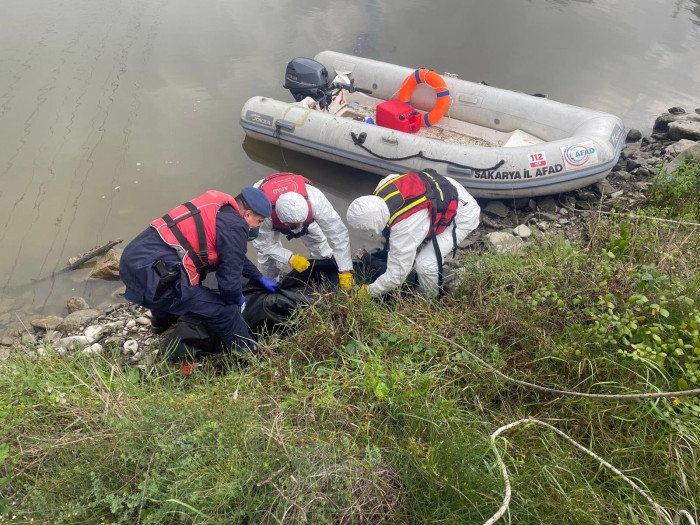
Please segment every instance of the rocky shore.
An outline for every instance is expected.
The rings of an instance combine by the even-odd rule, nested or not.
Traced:
[[[655,175],[660,168],[671,174],[685,158],[700,158],[700,108],[688,113],[683,108],[673,107],[656,119],[651,136],[644,136],[637,130],[629,130],[626,144],[616,165],[607,179],[589,187],[555,196],[507,201],[482,201],[481,225],[459,247],[465,249],[492,249],[517,253],[533,238],[562,233],[570,241],[579,238],[586,214],[593,212],[623,212],[636,208],[645,201]],[[58,355],[78,352],[99,353],[108,348],[120,348],[127,364],[144,365],[158,355],[163,337],[152,334],[150,327],[150,311],[127,303],[112,304],[100,310],[91,308],[83,298],[75,297],[68,299],[64,315],[39,316],[10,326],[0,327],[0,362],[16,351],[29,356],[46,355],[52,347]],[[103,277],[113,275],[118,263],[119,252],[113,249],[104,255],[99,265],[106,269]],[[451,263],[458,276],[460,263],[458,258]]]

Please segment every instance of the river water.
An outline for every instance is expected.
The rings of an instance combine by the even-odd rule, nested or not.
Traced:
[[[79,294],[96,306],[109,301],[119,282],[85,281],[85,270],[49,277],[67,264],[67,258],[119,237],[128,242],[156,216],[210,188],[233,193],[275,170],[297,171],[315,180],[343,216],[350,200],[373,189],[377,177],[245,139],[237,119],[244,100],[258,93],[289,101],[292,97],[281,87],[286,63],[295,56],[312,56],[325,48],[403,65],[457,73],[463,78],[513,90],[547,93],[552,99],[618,114],[628,126],[649,134],[654,118],[669,107],[700,108],[700,0],[364,0],[353,2],[327,0],[4,0],[0,6],[0,246],[0,327],[35,313],[64,313],[65,298]]]

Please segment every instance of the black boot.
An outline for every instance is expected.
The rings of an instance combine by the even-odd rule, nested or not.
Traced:
[[[179,316],[172,314],[167,314],[162,317],[158,317],[152,313],[151,320],[151,329],[152,333],[156,334],[160,334],[169,328],[172,324],[177,322]]]

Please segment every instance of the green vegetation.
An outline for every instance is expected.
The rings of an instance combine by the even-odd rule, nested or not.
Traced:
[[[697,222],[700,215],[700,170],[697,162],[686,159],[674,173],[670,175],[663,172],[657,174],[652,190],[652,211],[657,216],[682,219]]]
[[[490,434],[502,425],[527,417],[548,421],[631,476],[656,501],[672,512],[685,508],[697,517],[699,500],[700,400],[696,397],[648,400],[610,400],[558,397],[513,385],[472,360],[464,348],[512,377],[550,387],[583,392],[623,394],[700,388],[700,233],[697,227],[670,222],[592,217],[580,243],[571,244],[556,236],[532,242],[524,255],[472,254],[465,259],[461,282],[454,295],[438,304],[420,299],[400,300],[392,306],[338,294],[300,312],[291,322],[285,336],[268,336],[260,358],[241,371],[236,363],[224,357],[204,360],[187,375],[177,366],[162,362],[147,370],[121,366],[119,354],[33,360],[11,357],[0,369],[0,508],[8,522],[93,523],[482,523],[494,514],[503,500],[503,478],[490,447]],[[617,523],[660,524],[652,506],[615,475],[550,431],[533,425],[518,427],[497,441],[511,476],[513,499],[503,523],[602,524]],[[664,208],[664,215],[698,222],[698,187],[688,184],[680,195],[660,182],[644,215]],[[683,179],[699,181],[700,166],[684,166]]]

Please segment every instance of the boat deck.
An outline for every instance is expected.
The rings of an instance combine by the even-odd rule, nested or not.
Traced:
[[[430,128],[423,127],[415,134],[418,136],[433,139],[452,144],[479,147],[513,147],[540,143],[545,141],[521,130],[516,130],[510,133],[501,132],[445,116],[436,124]],[[363,104],[357,101],[353,101],[331,109],[334,114],[341,117],[364,121],[368,118],[376,119],[376,104]]]

